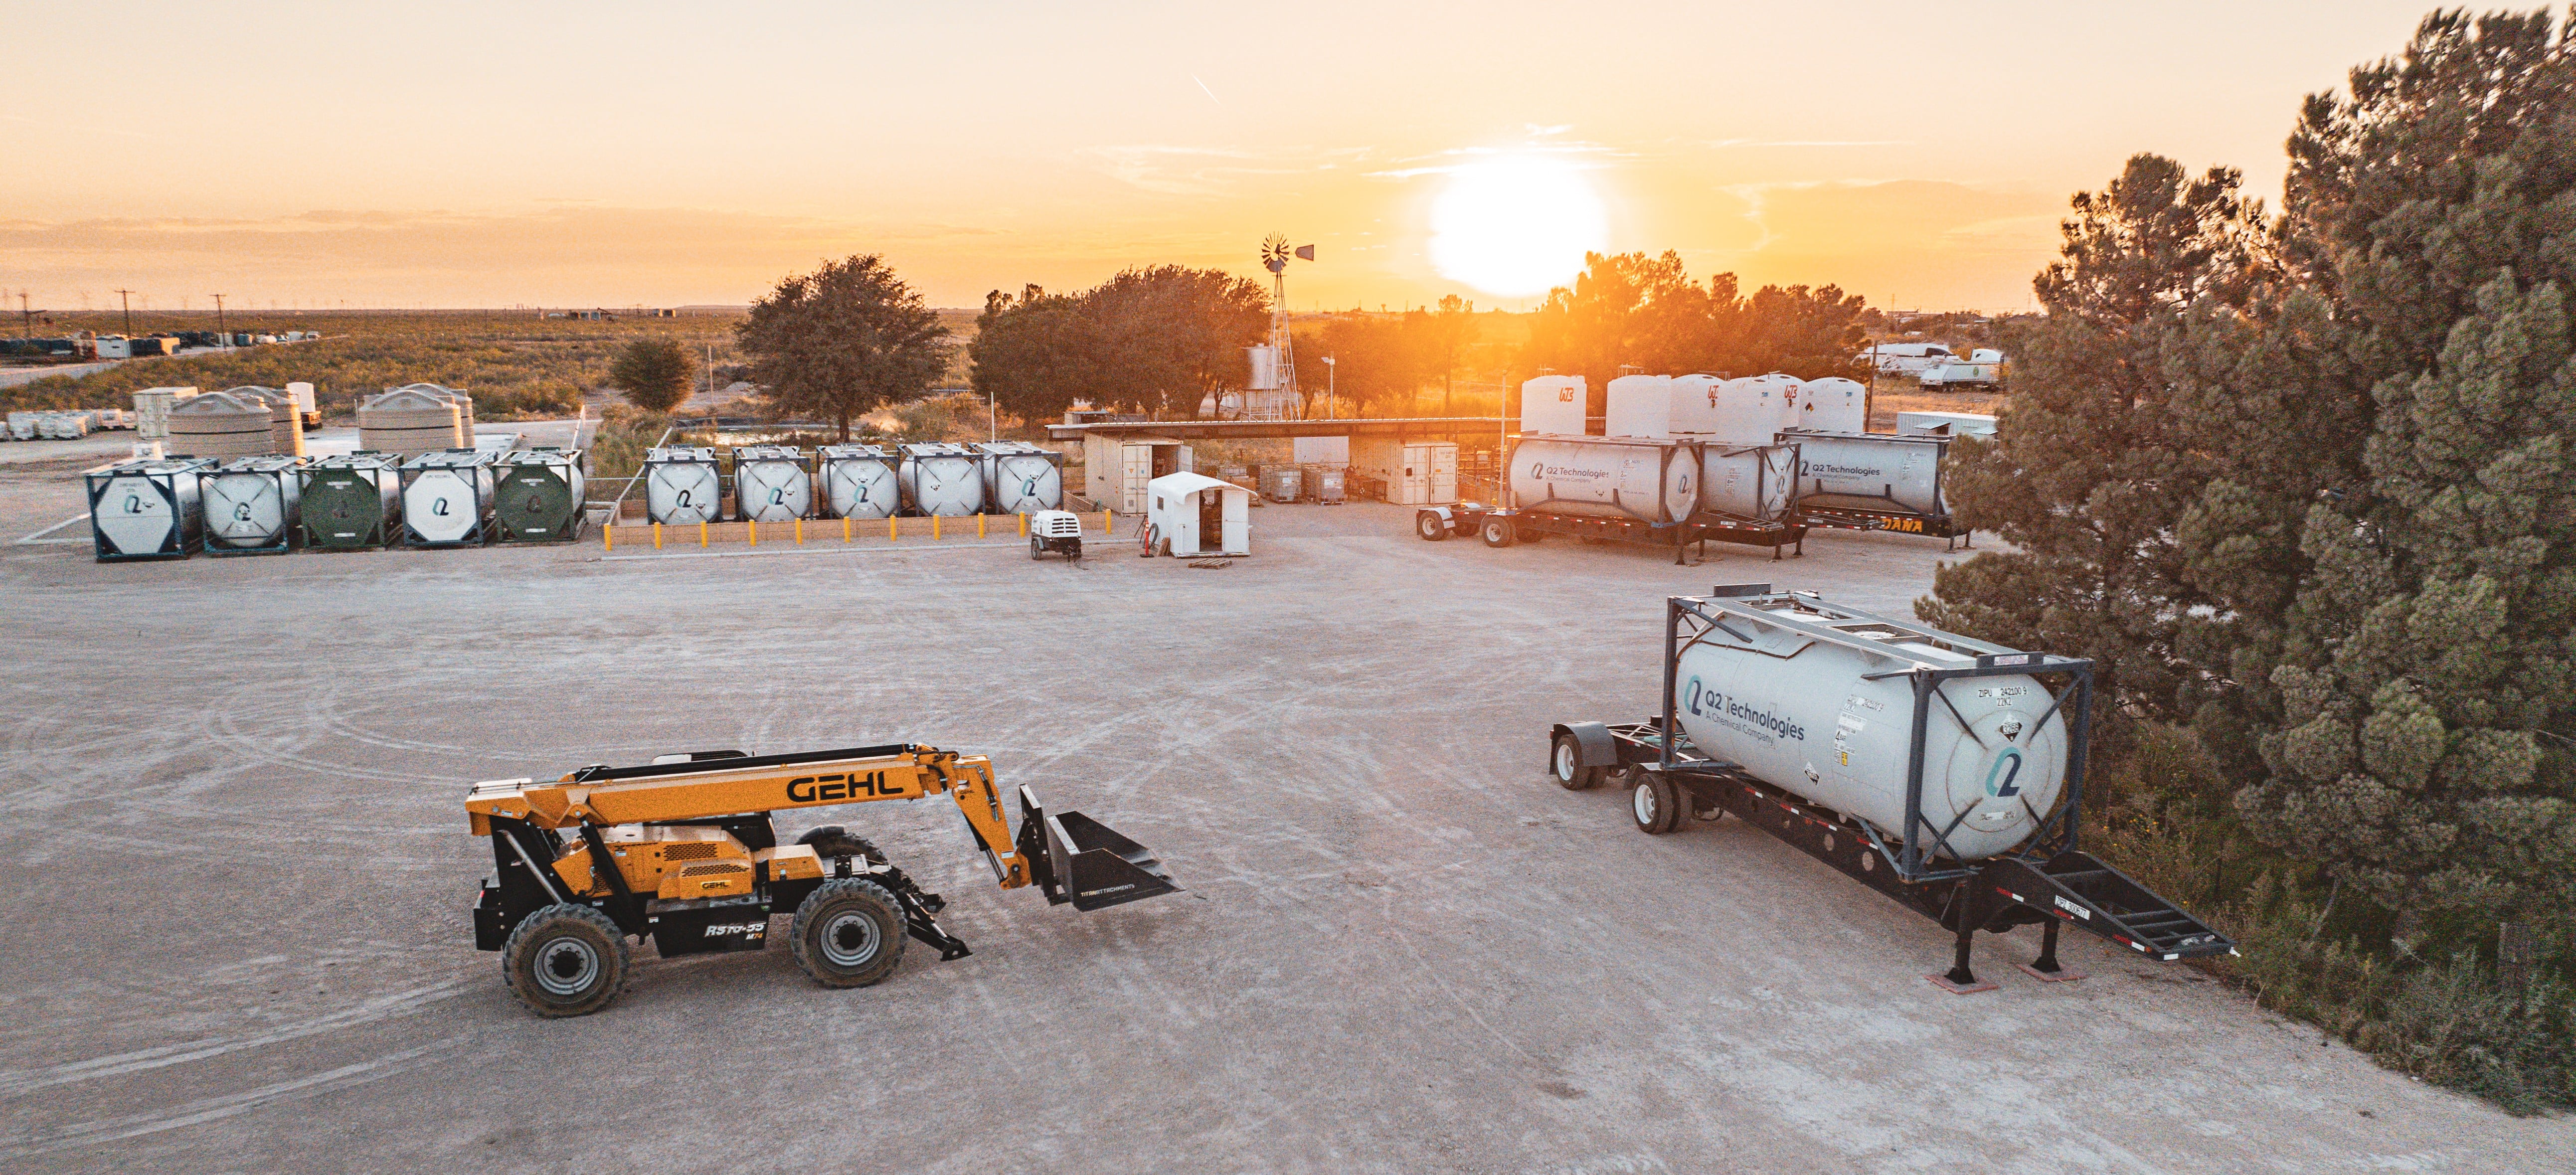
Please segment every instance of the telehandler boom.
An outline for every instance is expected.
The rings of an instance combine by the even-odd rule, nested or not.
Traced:
[[[815,981],[831,987],[869,986],[893,973],[909,934],[956,960],[971,952],[934,919],[945,903],[889,864],[874,844],[837,826],[816,827],[790,846],[778,846],[770,812],[946,794],[954,799],[1002,889],[1037,885],[1051,902],[1091,910],[1177,891],[1178,887],[1147,849],[1075,811],[1048,814],[1028,787],[1017,788],[1021,822],[1014,837],[987,759],[912,743],[766,756],[724,751],[669,755],[636,767],[585,766],[549,784],[522,779],[475,783],[466,802],[471,831],[493,840],[497,874],[484,884],[473,916],[477,949],[501,951],[510,987],[531,1010],[548,1017],[583,1015],[604,1008],[623,986],[631,957],[627,939],[651,938],[662,956],[765,948],[769,916],[793,911],[791,941],[799,963]]]

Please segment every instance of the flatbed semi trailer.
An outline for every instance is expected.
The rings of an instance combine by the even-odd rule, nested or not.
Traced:
[[[1600,542],[1618,542],[1673,550],[1675,565],[1687,565],[1685,554],[1695,547],[1704,559],[1706,543],[1712,541],[1771,549],[1775,561],[1784,547],[1801,556],[1806,526],[1790,522],[1752,520],[1702,513],[1681,522],[1656,524],[1626,518],[1567,515],[1534,512],[1470,502],[1422,508],[1417,513],[1417,535],[1427,541],[1442,541],[1454,535],[1477,535],[1491,548],[1539,541],[1551,535]]]

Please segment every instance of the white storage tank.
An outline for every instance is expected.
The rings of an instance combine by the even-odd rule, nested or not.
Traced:
[[[1612,379],[1606,391],[1604,434],[1615,437],[1668,438],[1676,432],[1678,411],[1677,392],[1685,393],[1693,389],[1670,376],[1654,375],[1628,375]]]
[[[1699,512],[1755,521],[1779,521],[1788,514],[1793,501],[1799,448],[1796,444],[1738,447],[1710,444],[1703,447]]]
[[[1765,375],[1719,381],[1705,393],[1713,396],[1707,408],[1705,439],[1711,443],[1737,447],[1773,444],[1777,434],[1797,413],[1804,381],[1776,371]],[[1712,377],[1691,377],[1697,381]]]
[[[301,473],[304,459],[286,454],[231,459],[201,474],[201,499],[205,522],[205,546],[208,554],[287,553],[300,523]]]
[[[361,450],[408,455],[470,446],[470,433],[465,426],[462,405],[438,385],[417,384],[390,389],[360,404],[356,410]]]
[[[1524,382],[1521,389],[1520,433],[1525,434],[1543,434],[1581,436],[1588,432],[1588,389],[1582,376],[1540,376]]]
[[[1869,389],[1859,382],[1839,377],[1827,377],[1804,382],[1792,411],[1780,424],[1781,429],[1793,428],[1832,433],[1867,433]]]
[[[864,520],[883,519],[900,509],[900,491],[896,469],[898,458],[881,446],[858,444],[822,446],[817,451],[826,516]]]
[[[1024,441],[978,443],[972,446],[981,456],[985,511],[994,514],[1018,514],[1060,509],[1063,503],[1062,454]]]
[[[1821,434],[1798,430],[1783,435],[1799,447],[1796,499],[1798,506],[1941,517],[1949,515],[1943,476],[1950,436],[1879,434]]]
[[[186,558],[202,546],[201,474],[215,462],[196,458],[133,459],[85,475],[96,560],[101,561]]]
[[[267,455],[273,452],[274,424],[268,400],[238,391],[203,393],[171,406],[167,449],[181,455],[218,458]]]
[[[1918,710],[1910,669],[1973,668],[1979,659],[1900,627],[1860,623],[1836,625],[1825,635],[1803,631],[1794,623],[1767,623],[1731,609],[1724,618],[1734,634],[1716,628],[1681,651],[1671,676],[1677,722],[1700,752],[1737,763],[1766,783],[1874,825],[1891,844],[1903,835],[1909,759]],[[1923,842],[1939,831],[1963,862],[2009,851],[2030,836],[2057,801],[2066,773],[2070,733],[2049,689],[2030,676],[2007,674],[1939,682],[1943,697],[1925,699],[1922,796]],[[1795,616],[1791,599],[1752,610]]]
[[[649,449],[643,468],[647,520],[664,525],[693,525],[721,520],[723,485],[716,453],[711,447],[667,447]]]
[[[982,464],[974,451],[956,444],[940,442],[899,445],[901,460],[898,475],[905,502],[914,513],[922,515],[966,516],[981,512],[983,503]]]
[[[737,518],[753,522],[791,522],[811,515],[813,502],[811,466],[803,449],[790,446],[765,445],[738,447],[732,450]]]
[[[1534,513],[1621,518],[1657,525],[1684,521],[1698,509],[1701,459],[1699,445],[1689,442],[1610,438],[1521,437],[1508,462],[1514,507]]]
[[[494,454],[465,449],[414,455],[400,468],[403,503],[403,545],[417,547],[479,546],[489,541],[495,489]]]
[[[269,408],[270,431],[267,453],[294,456],[305,455],[301,413],[291,393],[279,388],[260,386],[242,386],[227,389],[225,393],[246,401],[256,400]]]

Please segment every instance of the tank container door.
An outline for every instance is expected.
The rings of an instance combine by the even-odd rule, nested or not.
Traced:
[[[107,489],[93,508],[94,526],[118,554],[148,554],[160,551],[178,524],[170,501],[152,480],[141,476],[121,476],[110,479]]]

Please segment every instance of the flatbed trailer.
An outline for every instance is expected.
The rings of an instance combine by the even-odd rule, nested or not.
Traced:
[[[1966,548],[1973,549],[1973,531],[1960,524],[1954,515],[1926,515],[1900,509],[1877,511],[1838,507],[1801,506],[1793,508],[1802,528],[1842,529],[1924,535],[1952,540],[1963,540]],[[1953,549],[1963,544],[1954,542],[1946,545]]]
[[[1877,828],[1867,820],[1816,804],[1701,751],[1682,733],[1672,703],[1675,652],[1723,625],[1727,611],[1724,599],[1674,597],[1668,603],[1663,714],[1630,724],[1560,723],[1550,728],[1549,776],[1570,791],[1614,781],[1632,790],[1630,814],[1643,833],[1668,834],[1689,819],[1716,820],[1729,813],[1934,921],[1955,935],[1953,967],[1926,979],[1959,994],[1991,989],[1970,968],[1972,935],[2039,923],[2045,928],[2038,960],[2018,969],[2046,982],[2083,978],[2057,960],[2058,926],[2070,925],[2164,962],[2235,953],[2233,941],[2077,846],[2091,686],[2090,661],[2019,652],[1981,655],[1972,667],[1914,670],[1918,720],[1928,721],[1932,709],[1921,701],[1950,679],[2024,674],[2059,680],[2052,715],[2061,709],[2073,738],[2065,799],[2015,851],[1966,863],[1947,854],[1943,831],[1910,817],[1901,828]],[[1906,812],[1922,813],[1924,776],[1918,725],[1917,754],[1906,782]],[[1850,612],[1887,627],[1908,628],[1908,622]],[[1746,594],[1721,587],[1719,596]]]
[[[1685,553],[1695,546],[1703,559],[1707,541],[1770,548],[1775,561],[1784,547],[1800,555],[1807,527],[1792,522],[1755,520],[1703,513],[1679,523],[1652,524],[1625,518],[1546,514],[1469,502],[1421,508],[1417,513],[1417,534],[1427,541],[1441,541],[1455,534],[1475,534],[1492,548],[1539,541],[1551,535],[1603,542],[1620,542],[1673,550],[1675,565],[1688,565]]]

